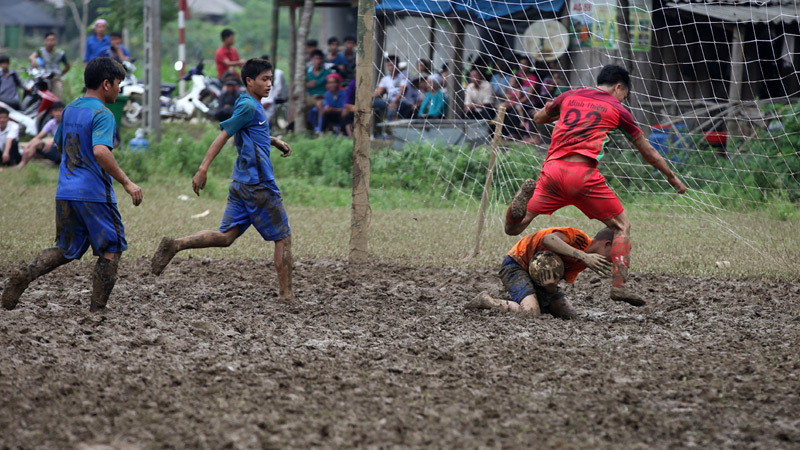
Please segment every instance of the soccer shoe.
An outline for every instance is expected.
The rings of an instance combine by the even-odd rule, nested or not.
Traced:
[[[610,298],[615,301],[622,301],[634,306],[640,307],[645,305],[646,301],[640,296],[628,288],[623,286],[619,287],[612,287],[610,291]]]
[[[157,276],[161,275],[163,271],[177,252],[177,249],[174,238],[164,237],[160,243],[158,248],[151,261],[151,273]]]
[[[11,310],[15,308],[22,294],[31,282],[29,271],[26,265],[15,270],[12,274],[7,284],[2,296],[2,307],[8,310]]]
[[[470,301],[464,305],[464,308],[469,310],[484,309],[491,309],[500,306],[498,303],[498,300],[493,299],[486,291],[483,291]]]
[[[511,205],[510,213],[512,218],[516,220],[522,219],[526,215],[527,209],[527,205],[534,192],[536,181],[532,179],[526,179],[520,187],[517,193],[513,199]]]

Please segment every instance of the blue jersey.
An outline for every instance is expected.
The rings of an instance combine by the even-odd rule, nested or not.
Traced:
[[[104,171],[95,158],[92,147],[101,144],[113,150],[116,125],[113,114],[99,99],[91,97],[80,97],[72,102],[64,109],[61,122],[55,134],[55,142],[62,152],[56,196],[56,200],[72,200],[89,202],[117,203],[112,184],[112,177]]]
[[[232,175],[233,180],[248,185],[255,185],[274,180],[273,169],[270,157],[270,134],[269,125],[262,104],[247,93],[243,93],[236,101],[232,118],[220,123],[220,128],[226,131],[230,136],[234,136],[238,154],[237,160]]]
[[[85,54],[83,61],[87,62],[99,57],[104,57],[109,56],[110,40],[109,36],[104,36],[102,40],[98,40],[95,34],[93,34],[87,38]]]

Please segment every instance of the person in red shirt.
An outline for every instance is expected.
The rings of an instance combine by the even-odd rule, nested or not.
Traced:
[[[240,59],[239,54],[233,46],[235,39],[235,33],[229,29],[224,29],[221,33],[222,44],[217,50],[215,54],[215,61],[217,66],[218,78],[222,80],[229,72],[239,79],[239,75],[236,69],[244,64],[244,61]]]
[[[464,307],[468,309],[485,309],[492,308],[515,311],[528,312],[536,316],[545,313],[564,319],[571,319],[575,317],[575,312],[557,284],[563,279],[572,284],[580,273],[588,267],[602,275],[607,276],[611,268],[611,250],[614,233],[608,226],[602,230],[592,239],[583,231],[578,228],[547,228],[525,236],[508,252],[502,264],[499,275],[511,297],[510,301],[491,298],[487,292],[482,292]]]
[[[538,214],[549,215],[566,205],[574,205],[590,218],[600,220],[615,232],[611,252],[613,264],[613,286],[610,293],[611,300],[623,301],[635,306],[642,306],[647,302],[625,285],[628,275],[630,252],[630,223],[619,200],[606,184],[604,178],[596,168],[604,154],[609,132],[620,128],[648,163],[660,171],[680,195],[686,191],[686,187],[671,170],[657,151],[651,146],[635,123],[631,114],[621,103],[627,98],[630,90],[630,77],[625,69],[616,65],[608,65],[603,67],[597,78],[597,86],[567,91],[535,112],[534,121],[538,124],[546,124],[557,120],[548,154],[537,182],[529,179],[524,182],[507,211],[505,225],[506,234],[519,235]]]

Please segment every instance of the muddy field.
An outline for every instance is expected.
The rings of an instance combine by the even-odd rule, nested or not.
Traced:
[[[72,263],[33,283],[14,312],[0,311],[0,448],[98,448],[181,448],[432,447],[669,448],[674,447],[799,448],[800,440],[800,284],[688,278],[635,274],[634,279],[652,304],[639,309],[607,300],[608,286],[587,272],[567,291],[580,316],[572,322],[489,311],[464,311],[461,305],[483,289],[502,294],[495,271],[377,264],[354,267],[338,261],[301,260],[296,263],[295,288],[300,301],[295,305],[278,304],[274,268],[258,260],[176,259],[159,279],[147,274],[147,260],[123,260],[120,280],[103,315],[88,313],[91,263]],[[4,285],[12,266],[0,267],[0,285]]]

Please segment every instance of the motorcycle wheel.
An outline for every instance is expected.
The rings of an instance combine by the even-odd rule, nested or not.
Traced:
[[[123,110],[123,114],[121,120],[123,126],[130,127],[134,127],[140,125],[142,120],[142,108],[143,99],[138,95],[130,97]]]

